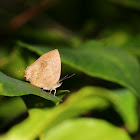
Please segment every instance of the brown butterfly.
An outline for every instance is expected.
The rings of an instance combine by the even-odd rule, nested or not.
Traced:
[[[64,78],[60,79],[61,71],[61,60],[59,52],[56,48],[55,50],[49,51],[51,52],[46,53],[38,58],[36,61],[26,68],[25,73],[25,77],[27,81],[30,81],[30,83],[36,86],[44,89],[45,90],[50,90],[50,94],[53,89],[54,91],[54,95],[55,97],[56,89],[56,88],[60,87],[62,83],[62,81],[73,76],[74,74],[70,76],[66,75]]]

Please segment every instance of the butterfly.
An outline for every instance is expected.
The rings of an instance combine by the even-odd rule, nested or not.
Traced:
[[[56,88],[60,87],[62,85],[62,81],[73,76],[74,74],[70,76],[67,75],[61,79],[60,80],[61,70],[61,60],[60,55],[58,49],[54,49],[56,50],[53,50],[44,54],[41,56],[33,63],[24,70],[25,74],[24,78],[25,77],[27,81],[30,81],[30,83],[36,86],[44,89],[45,90],[50,90],[50,94],[54,89],[54,97],[56,93]]]

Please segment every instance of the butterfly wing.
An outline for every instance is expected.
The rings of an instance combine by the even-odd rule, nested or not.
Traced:
[[[26,68],[25,74],[26,80],[32,82],[30,83],[41,88],[48,90],[53,89],[58,81],[59,81],[61,72],[61,61],[59,53],[57,49],[54,50],[49,52],[43,55],[32,64]]]

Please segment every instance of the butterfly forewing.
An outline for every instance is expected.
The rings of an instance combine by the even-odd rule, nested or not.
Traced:
[[[27,67],[26,71],[25,69],[25,74],[26,80],[30,81],[32,84],[41,88],[48,90],[53,89],[58,81],[59,81],[61,72],[61,61],[59,53],[57,49],[54,50],[49,52],[43,55],[34,62],[34,63]]]

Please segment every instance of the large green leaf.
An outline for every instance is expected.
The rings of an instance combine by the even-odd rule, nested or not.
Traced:
[[[52,95],[53,94],[48,94],[50,93],[46,92],[39,88],[30,84],[30,83],[25,82],[12,78],[8,76],[7,76],[1,72],[0,73],[0,95],[9,96],[20,96],[24,95],[33,94],[44,98],[48,100],[55,101],[55,102],[58,101],[63,101],[57,97]]]
[[[76,117],[80,116],[80,115],[89,110],[97,109],[99,110],[107,108],[108,106],[112,104],[124,121],[126,118],[125,124],[128,129],[132,132],[136,131],[138,126],[138,119],[136,116],[136,112],[135,103],[133,103],[130,98],[130,100],[128,100],[130,96],[133,96],[129,93],[120,96],[113,92],[105,89],[104,88],[94,87],[85,87],[71,95],[69,97],[65,102],[56,107],[42,110],[38,109],[33,109],[29,110],[30,117],[24,121],[22,123],[15,126],[7,133],[2,137],[0,137],[1,140],[6,140],[4,139],[9,138],[9,140],[16,140],[18,139],[23,140],[21,139],[31,140],[42,134],[43,131],[47,132],[51,129],[65,120]],[[126,96],[126,102],[123,107],[123,105],[122,101]],[[117,92],[117,94],[122,94],[119,92]],[[130,103],[129,107],[127,105]]]
[[[136,94],[140,99],[140,85],[139,87],[140,79],[140,69],[139,64],[136,58],[132,55],[126,51],[119,49],[120,48],[100,47],[102,46],[100,42],[92,41],[90,41],[77,48],[61,48],[59,49],[62,60],[62,62],[71,66],[76,69],[81,71],[91,76],[102,78],[119,84],[126,87]],[[18,41],[18,45],[24,47],[41,55],[51,50],[53,48],[38,46],[33,46],[19,42]]]
[[[95,93],[98,91],[94,90],[91,90],[90,87],[88,91],[87,89],[85,93],[84,90],[79,91],[74,94],[70,95],[68,99],[63,103],[56,107],[42,110],[40,109],[33,109],[29,110],[30,117],[21,123],[15,126],[9,131],[4,135],[0,137],[0,140],[24,140],[32,140],[39,136],[45,131],[45,132],[49,130],[51,128],[65,120],[71,118],[76,117],[80,115],[86,111],[93,109],[102,109],[106,108],[109,104],[108,101],[107,101],[101,97],[96,96],[92,93],[95,92]],[[100,89],[101,93],[103,91],[104,93],[104,90]]]
[[[46,134],[45,140],[86,140],[84,139],[91,140],[119,140],[131,140],[131,139],[127,133],[123,130],[114,126],[111,124],[103,120],[95,119],[84,118],[80,119],[72,120],[65,121],[62,123],[53,128],[49,131]]]

